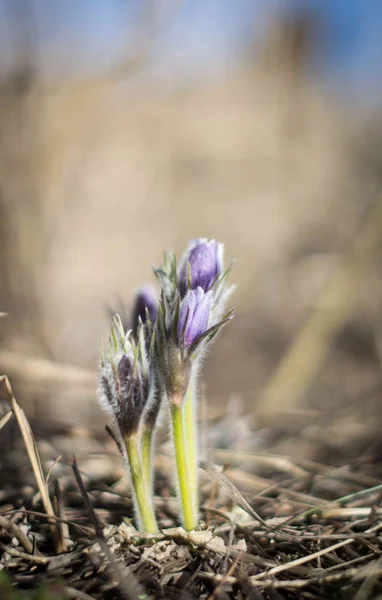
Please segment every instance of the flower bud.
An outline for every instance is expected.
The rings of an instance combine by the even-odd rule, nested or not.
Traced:
[[[213,296],[211,291],[206,293],[200,286],[195,290],[189,290],[182,302],[180,309],[177,333],[177,340],[179,345],[188,348],[197,341],[200,336],[207,331],[213,300]]]
[[[199,239],[192,241],[178,269],[175,255],[165,255],[164,266],[153,269],[162,289],[154,335],[154,353],[159,386],[165,390],[173,405],[181,402],[189,384],[192,368],[202,356],[206,347],[222,327],[233,315],[233,310],[224,313],[224,304],[230,290],[226,284],[231,268],[226,269],[223,273],[223,245],[213,240]]]
[[[127,387],[132,373],[133,366],[131,358],[124,353],[118,363],[117,369],[118,379],[121,387]]]
[[[148,285],[140,288],[136,294],[132,312],[132,328],[135,335],[137,334],[140,318],[144,325],[147,321],[148,316],[153,325],[156,321],[158,309],[158,297],[153,287]]]
[[[218,276],[222,273],[223,265],[223,245],[214,240],[208,241],[202,238],[192,242],[186,252],[181,265],[178,276],[178,286],[181,297],[185,296],[188,289],[195,289],[199,286],[205,293],[209,290]]]
[[[107,351],[101,355],[99,398],[101,406],[112,418],[112,424],[118,435],[129,437],[137,432],[144,409],[149,396],[150,382],[143,366],[143,359],[139,348],[131,338],[129,333],[125,334],[120,318],[116,317],[111,332],[109,347]]]
[[[120,383],[120,391],[121,423],[120,427],[123,434],[129,436],[138,431],[139,425],[147,399],[147,392],[145,383],[141,371],[139,363],[133,364],[131,359],[125,355],[123,355],[118,365],[118,375]]]

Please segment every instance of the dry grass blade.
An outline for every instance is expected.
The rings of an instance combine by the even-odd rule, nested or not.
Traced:
[[[18,380],[26,381],[30,383],[41,385],[47,385],[51,384],[58,385],[74,384],[80,387],[91,389],[97,384],[97,373],[94,371],[68,364],[59,363],[45,359],[35,357],[17,353],[12,351],[2,349],[0,352],[0,361],[4,370],[11,375],[17,376]]]
[[[270,576],[274,576],[286,571],[293,569],[320,557],[333,552],[340,548],[351,544],[357,541],[355,537],[349,536],[349,538],[339,542],[326,548],[280,565],[274,567],[257,575],[251,577],[251,582],[254,583],[257,581],[265,579]],[[326,576],[324,572],[318,579],[319,580],[327,582],[353,578],[356,574],[361,581],[370,576],[370,572],[361,573],[361,570],[357,571],[356,569],[346,569],[341,572],[342,573]],[[363,532],[366,534],[374,532],[382,527],[381,522]],[[380,575],[379,562],[372,571],[372,576],[376,577]],[[342,564],[342,567],[346,567],[346,564]]]
[[[268,530],[272,530],[269,526],[247,502],[241,493],[225,474],[221,473],[214,464],[206,461],[201,461],[199,464],[202,469],[204,469],[211,478],[224,488],[225,491],[233,501],[253,518],[255,519]]]
[[[10,546],[6,546],[0,543],[0,548],[4,551],[9,555],[13,557],[19,558],[26,562],[30,562],[41,565],[45,565],[48,561],[46,557],[29,553],[28,554]]]
[[[96,536],[99,539],[104,539],[102,527],[98,518],[93,508],[88,494],[82,479],[82,477],[75,457],[73,457],[72,468],[81,494],[94,527]]]
[[[344,519],[348,520],[350,518],[367,518],[371,516],[382,516],[382,509],[378,509],[371,507],[360,507],[358,508],[331,508],[320,510],[320,517],[326,519]]]
[[[48,471],[46,478],[46,482],[48,485],[49,480],[54,468],[58,464],[62,457],[62,455],[61,455],[56,458],[51,466]]]
[[[98,544],[109,562],[110,568],[114,576],[118,580],[121,593],[126,600],[139,600],[139,597],[147,597],[145,591],[130,573],[127,578],[126,574],[121,571],[120,567],[114,558],[106,541],[103,532],[101,524],[91,504],[90,499],[82,479],[75,457],[74,456],[72,466],[75,477],[83,499],[94,527]]]
[[[0,527],[7,531],[11,535],[17,539],[20,544],[28,554],[32,554],[34,549],[33,543],[29,539],[25,534],[16,524],[2,516],[0,516]]]
[[[5,390],[11,404],[12,410],[18,423],[30,461],[35,478],[37,486],[39,490],[44,508],[48,516],[54,519],[55,515],[52,504],[50,500],[48,489],[44,476],[38,451],[31,428],[23,410],[18,404],[15,398],[9,381],[7,376],[0,376],[0,382]],[[61,538],[60,531],[56,524],[55,520],[49,519],[49,525],[55,549],[58,553],[62,552],[65,547]]]
[[[53,499],[55,512],[59,519],[56,519],[56,524],[59,529],[60,533],[60,538],[62,542],[63,552],[67,552],[68,548],[67,540],[71,539],[70,538],[69,533],[69,529],[67,523],[65,522],[66,518],[65,510],[63,502],[61,490],[60,485],[58,480],[55,481],[55,494]]]
[[[375,486],[381,484],[381,480],[363,473],[350,471],[348,468],[330,466],[322,464],[316,461],[310,460],[303,458],[299,458],[295,461],[304,468],[308,469],[312,473],[319,473],[328,477],[356,483],[362,486]]]
[[[382,484],[350,494],[341,497],[335,500],[329,501],[297,514],[285,521],[283,525],[286,526],[314,515],[324,515],[329,514],[325,512],[333,507],[338,510],[335,516],[339,516],[340,512],[340,508],[339,505],[360,499],[382,491]],[[366,515],[370,515],[371,508],[368,508]]]
[[[213,592],[208,599],[209,600],[214,600],[219,597],[219,593],[224,587],[224,586],[233,575],[244,553],[242,553],[237,555],[234,561],[227,572],[223,575],[221,580],[218,584]]]
[[[293,477],[300,478],[305,478],[310,476],[309,472],[296,464],[288,457],[262,453],[264,454],[256,453],[250,454],[242,452],[233,451],[224,449],[224,450],[219,449],[215,453],[216,458],[220,461],[220,460],[225,463],[234,461],[249,462],[253,464],[260,464],[272,467],[276,470],[283,472],[290,473]]]
[[[20,509],[13,509],[5,513],[10,515],[15,514],[22,514],[30,516],[35,516],[46,520],[53,519],[57,522],[62,522],[66,525],[69,525],[80,533],[84,535],[88,534],[90,528],[80,525],[73,521],[66,519],[60,517],[56,515],[53,517],[48,517],[45,513],[37,511],[32,510]]]
[[[369,600],[372,596],[373,589],[376,583],[377,577],[380,572],[380,568],[382,564],[382,559],[380,558],[367,566],[369,567],[370,575],[366,577],[357,593],[354,598],[354,600]]]
[[[118,448],[122,457],[124,457],[124,450],[120,441],[113,431],[109,425],[106,425],[105,429],[110,436],[113,440]]]
[[[251,577],[251,581],[253,581],[265,578],[268,576],[273,576],[280,573],[302,565],[313,560],[338,549],[355,541],[351,538],[338,543],[321,550],[300,558],[294,560],[284,564],[274,567],[268,571],[263,572],[257,575]]]
[[[0,430],[6,425],[12,416],[13,415],[13,411],[10,411],[2,417],[0,421]]]

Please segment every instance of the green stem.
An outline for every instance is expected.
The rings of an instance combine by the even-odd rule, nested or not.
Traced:
[[[125,437],[125,443],[129,464],[133,490],[135,495],[136,505],[141,528],[142,527],[149,533],[156,533],[158,528],[151,501],[143,474],[137,436],[134,435],[130,437]]]
[[[141,453],[143,473],[146,485],[150,495],[152,497],[153,489],[153,468],[152,463],[153,447],[155,440],[155,432],[162,401],[162,391],[158,384],[152,404],[150,408],[144,416],[144,420],[141,439]]]
[[[185,430],[183,416],[183,408],[176,402],[172,402],[170,398],[171,415],[175,453],[178,482],[178,489],[182,510],[183,522],[185,529],[189,531],[195,529],[197,525],[197,521],[194,509],[194,504],[191,491],[191,486],[185,439]]]
[[[141,442],[141,454],[143,475],[145,482],[146,487],[150,494],[152,493],[152,485],[153,487],[152,478],[152,446],[153,430],[151,429],[145,428],[142,433]]]
[[[196,394],[194,385],[191,381],[188,387],[183,406],[184,423],[185,431],[186,450],[188,459],[190,480],[191,491],[194,507],[195,514],[198,515],[199,511],[198,484],[198,464],[197,441],[196,404]]]

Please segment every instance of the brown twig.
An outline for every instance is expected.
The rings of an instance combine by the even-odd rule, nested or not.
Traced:
[[[145,595],[145,592],[131,574],[127,576],[126,572],[122,572],[121,568],[114,558],[107,543],[99,520],[93,508],[88,494],[82,479],[82,477],[75,458],[74,456],[72,466],[75,477],[83,499],[88,512],[95,529],[96,539],[101,549],[108,561],[110,569],[114,577],[116,577],[119,583],[120,592],[126,600],[139,600],[139,595]]]
[[[16,538],[21,545],[28,554],[32,554],[34,549],[34,545],[31,541],[17,525],[13,522],[7,519],[3,516],[0,516],[0,526],[4,529],[11,535]]]
[[[61,538],[60,531],[54,520],[55,515],[49,495],[48,488],[44,476],[38,451],[31,428],[23,410],[18,404],[15,398],[8,378],[5,375],[0,377],[0,382],[7,395],[14,414],[19,426],[34,474],[37,486],[39,490],[44,508],[48,516],[48,520],[55,550],[59,553],[64,551],[65,546]]]

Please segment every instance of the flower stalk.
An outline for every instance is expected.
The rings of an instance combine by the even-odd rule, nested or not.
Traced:
[[[190,380],[182,408],[186,443],[186,452],[189,468],[189,474],[191,493],[194,509],[196,516],[199,512],[198,476],[198,458],[197,419],[197,402],[195,385]]]
[[[140,529],[152,533],[156,533],[158,528],[152,505],[152,502],[142,469],[139,443],[136,435],[128,437],[126,436],[124,440],[128,459],[133,490],[136,507],[137,517]]]
[[[197,518],[194,500],[192,492],[189,464],[186,447],[186,433],[182,406],[170,400],[170,406],[172,425],[175,454],[178,489],[179,498],[181,503],[182,519],[183,524],[186,530],[190,531],[196,528],[197,524]]]
[[[152,466],[153,442],[153,430],[147,429],[143,429],[141,436],[141,441],[140,445],[141,451],[142,471],[145,482],[146,487],[151,494],[153,487]]]
[[[143,417],[143,423],[141,435],[141,453],[143,473],[147,487],[151,494],[153,493],[153,453],[155,440],[156,428],[161,407],[162,401],[162,392],[157,383],[150,406],[146,411]]]

